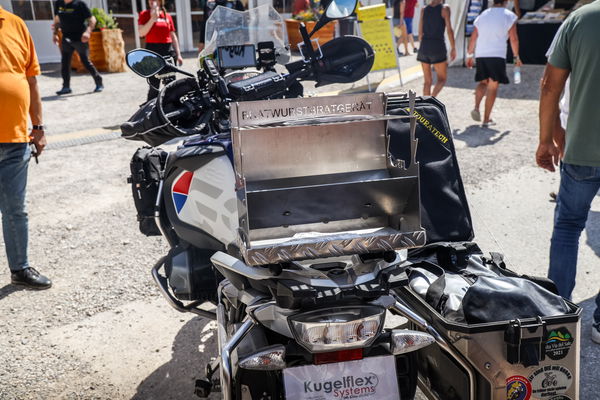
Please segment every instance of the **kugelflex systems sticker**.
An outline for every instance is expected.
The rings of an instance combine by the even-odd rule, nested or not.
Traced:
[[[545,352],[547,356],[553,360],[558,360],[562,359],[566,357],[574,341],[574,339],[569,331],[564,327],[559,327],[561,328],[551,330],[548,335],[545,345]]]
[[[532,386],[530,382],[525,377],[521,376],[512,376],[506,380],[507,400],[529,400],[531,396],[532,390]]]
[[[565,367],[560,365],[548,365],[535,370],[528,378],[532,387],[532,397],[540,399],[548,399],[559,395],[563,395],[569,389],[573,382],[573,376],[569,370]]]

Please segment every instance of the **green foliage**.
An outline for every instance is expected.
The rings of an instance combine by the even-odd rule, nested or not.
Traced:
[[[118,29],[118,24],[116,20],[113,16],[112,11],[108,14],[102,9],[96,8],[92,8],[91,13],[96,19],[96,23],[95,30],[110,29]]]

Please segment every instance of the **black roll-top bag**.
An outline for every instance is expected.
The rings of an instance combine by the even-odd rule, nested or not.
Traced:
[[[476,324],[527,318],[558,316],[569,313],[569,307],[562,297],[558,296],[553,282],[546,278],[520,275],[506,268],[502,255],[498,253],[492,253],[485,257],[476,243],[466,242],[438,243],[426,246],[413,253],[410,263],[409,272],[410,287],[437,311],[449,321],[460,323]]]
[[[142,233],[147,236],[157,236],[161,235],[160,230],[156,224],[155,219],[156,204],[161,180],[168,153],[162,149],[145,146],[136,150],[130,162],[131,175],[127,180],[131,185],[134,202],[137,212],[137,219],[139,223],[139,228]]]

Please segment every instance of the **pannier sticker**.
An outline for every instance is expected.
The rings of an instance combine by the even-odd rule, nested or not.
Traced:
[[[532,386],[529,380],[522,376],[512,376],[506,380],[507,400],[529,400],[531,396],[532,392]]]
[[[561,365],[547,365],[534,371],[528,378],[532,386],[532,393],[534,398],[545,399],[562,395],[569,389],[573,382],[573,376],[570,370]]]
[[[558,360],[562,359],[566,357],[574,341],[574,339],[570,332],[564,327],[559,327],[561,328],[551,330],[548,335],[545,345],[545,352],[547,356],[553,360]]]

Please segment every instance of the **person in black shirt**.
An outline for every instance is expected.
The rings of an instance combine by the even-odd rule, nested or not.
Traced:
[[[71,60],[73,52],[77,51],[83,64],[93,77],[96,85],[94,92],[101,92],[103,89],[102,79],[97,70],[89,59],[89,41],[91,33],[96,23],[96,19],[91,13],[87,5],[81,0],[57,0],[55,4],[54,33],[53,40],[56,45],[59,41],[58,28],[62,33],[62,48],[61,69],[63,81],[63,88],[55,93],[59,95],[68,94],[72,92],[70,85],[70,78]]]

